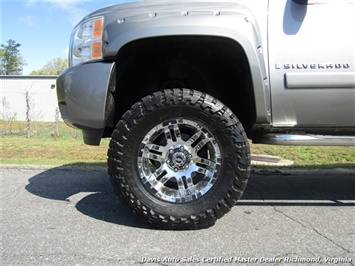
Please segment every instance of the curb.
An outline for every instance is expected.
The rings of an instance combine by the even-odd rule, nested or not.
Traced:
[[[14,169],[21,171],[29,171],[33,170],[44,171],[53,171],[57,170],[70,171],[79,171],[102,172],[107,172],[107,167],[101,166],[93,166],[59,165],[20,165],[0,164],[0,173],[4,168],[9,170]],[[292,168],[287,168],[283,169],[281,164],[281,168],[273,168],[269,169],[257,168],[251,170],[252,173],[260,174],[264,175],[271,174],[296,173],[306,175],[311,175],[315,172],[320,173],[320,172],[325,174],[330,172],[334,173],[355,174],[355,169],[347,168],[331,168],[329,169],[325,168],[303,169]],[[252,161],[252,165],[257,166],[257,163],[264,163],[266,162]]]
[[[287,160],[277,156],[265,155],[260,155],[252,154],[251,157],[251,164],[253,165],[257,165],[279,166],[291,166],[295,163],[293,161]]]
[[[82,170],[99,171],[107,171],[107,167],[101,166],[88,166],[68,165],[24,165],[18,164],[20,165],[10,164],[0,164],[0,169],[9,169],[30,170],[54,170],[58,168],[62,170],[67,170],[78,171]]]
[[[81,169],[90,169],[94,170],[96,169],[98,170],[107,169],[107,167],[101,166],[84,166],[66,165],[62,166],[50,165],[24,165],[0,164],[0,168],[3,169],[14,169],[18,168],[32,170],[47,170],[59,167],[64,170],[66,169],[71,170],[76,169],[80,170]],[[251,157],[251,165],[254,166],[290,166],[294,164],[294,162],[289,160],[284,159],[280,157],[267,155],[260,155],[252,154]]]

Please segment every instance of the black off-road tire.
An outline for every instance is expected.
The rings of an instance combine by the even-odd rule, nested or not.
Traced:
[[[216,99],[204,93],[187,89],[172,89],[155,93],[134,104],[122,117],[113,133],[108,153],[108,169],[111,182],[118,197],[128,204],[131,209],[149,223],[161,228],[170,229],[195,229],[208,227],[230,210],[241,196],[245,188],[250,172],[250,149],[246,135],[242,126],[231,110]]]

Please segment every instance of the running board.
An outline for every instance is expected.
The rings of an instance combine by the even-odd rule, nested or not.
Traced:
[[[282,134],[273,134],[269,133],[271,134],[266,134],[253,139],[253,143],[260,144],[282,145],[303,146],[355,146],[355,136],[341,136],[319,135],[304,135]]]

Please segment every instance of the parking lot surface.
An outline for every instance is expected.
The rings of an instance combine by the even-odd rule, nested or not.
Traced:
[[[133,214],[116,198],[110,185],[106,169],[85,167],[79,168],[68,166],[53,168],[22,168],[1,166],[1,265],[178,265],[263,265],[355,265],[355,170],[350,169],[320,170],[254,170],[243,197],[233,209],[213,226],[207,229],[192,231],[167,231],[155,229],[141,221]]]

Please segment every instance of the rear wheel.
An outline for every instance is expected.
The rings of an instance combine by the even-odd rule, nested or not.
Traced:
[[[113,133],[108,154],[108,164],[111,181],[118,196],[126,202],[132,210],[150,223],[156,226],[168,229],[195,229],[209,226],[230,210],[241,196],[246,185],[250,170],[250,152],[247,138],[241,125],[233,113],[219,101],[208,95],[200,92],[184,89],[175,89],[155,93],[142,99],[131,107],[123,116]]]

